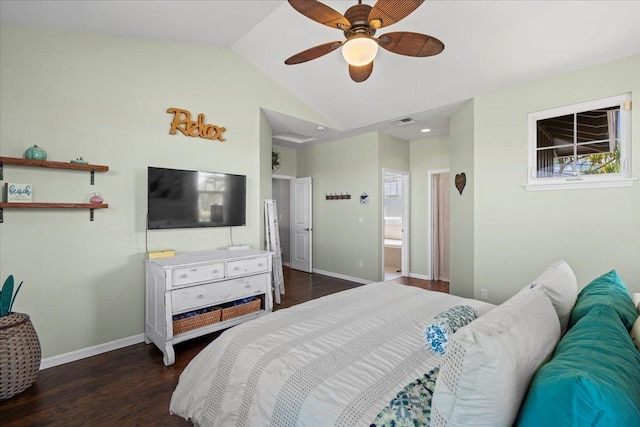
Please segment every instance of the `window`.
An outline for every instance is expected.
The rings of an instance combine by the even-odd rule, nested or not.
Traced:
[[[402,195],[403,191],[402,186],[402,177],[399,175],[394,175],[390,178],[385,178],[384,185],[384,203],[383,207],[384,223],[388,225],[402,225],[402,220],[403,202]]]
[[[630,158],[631,136],[631,95],[628,94],[529,114],[529,169],[527,190],[535,190],[627,186],[632,185]]]
[[[384,184],[384,197],[400,197],[402,194],[402,178],[400,177],[390,179],[385,179]]]

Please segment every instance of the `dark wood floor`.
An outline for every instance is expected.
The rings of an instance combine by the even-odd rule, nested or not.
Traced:
[[[0,426],[191,426],[189,422],[168,412],[169,401],[181,373],[192,358],[203,348],[218,336],[219,332],[175,345],[176,363],[168,368],[163,365],[161,352],[153,345],[138,344],[74,362],[40,371],[34,385],[24,392],[0,403]],[[286,291],[281,304],[276,306],[275,310],[284,308],[326,295],[355,287],[361,284],[316,274],[309,274],[285,268],[284,272]],[[448,292],[449,287],[447,282],[436,282],[403,277],[393,281],[436,291]]]

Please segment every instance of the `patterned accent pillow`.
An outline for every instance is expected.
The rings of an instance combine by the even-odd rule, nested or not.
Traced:
[[[473,309],[467,305],[458,305],[450,308],[434,317],[430,323],[425,327],[425,335],[427,347],[430,351],[441,355],[445,354],[449,339],[458,329],[468,324],[477,318]]]
[[[436,381],[440,367],[436,367],[409,384],[402,389],[379,414],[369,427],[416,427],[429,426],[431,413],[431,402]]]

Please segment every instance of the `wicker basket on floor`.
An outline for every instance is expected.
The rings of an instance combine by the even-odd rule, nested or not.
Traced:
[[[222,321],[227,320],[233,318],[243,316],[255,312],[259,311],[261,306],[261,300],[255,297],[252,301],[242,304],[225,308],[222,309]]]
[[[41,348],[37,334],[28,315],[14,312],[6,316],[0,317],[0,400],[5,400],[29,388],[35,381],[40,367],[41,357]]]

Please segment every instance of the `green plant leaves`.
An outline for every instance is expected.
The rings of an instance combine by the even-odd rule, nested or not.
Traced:
[[[2,288],[0,295],[0,316],[7,316],[9,313],[9,309],[13,295],[14,279],[13,275],[10,275],[6,280]]]
[[[12,307],[16,297],[23,283],[22,281],[14,293],[13,291],[14,287],[14,279],[13,275],[9,275],[4,284],[0,293],[0,317],[9,315],[12,311]]]

